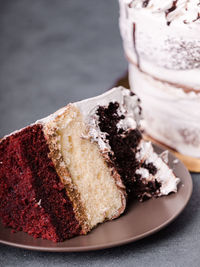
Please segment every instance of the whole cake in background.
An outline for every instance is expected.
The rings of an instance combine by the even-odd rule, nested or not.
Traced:
[[[134,0],[119,0],[120,6],[120,28],[126,56],[129,62],[129,81],[131,87],[141,99],[144,117],[144,127],[147,134],[162,143],[185,155],[200,159],[200,0]]]
[[[176,192],[179,179],[175,177],[172,170],[168,167],[163,158],[155,153],[150,142],[144,141],[140,129],[140,120],[141,110],[138,97],[129,90],[122,87],[117,87],[100,96],[70,104],[51,115],[5,137],[0,142],[0,217],[4,225],[11,227],[16,230],[22,230],[35,237],[40,237],[57,242],[77,235],[86,234],[99,223],[119,217],[126,209],[127,195],[142,200],[169,194],[171,192]]]

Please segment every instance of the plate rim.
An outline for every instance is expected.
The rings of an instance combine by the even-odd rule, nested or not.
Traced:
[[[190,186],[187,194],[187,198],[184,203],[180,210],[173,214],[173,216],[165,221],[161,224],[157,226],[152,229],[145,232],[129,238],[124,238],[123,240],[119,241],[115,241],[107,243],[85,246],[81,246],[61,247],[48,247],[31,245],[27,245],[0,239],[0,244],[6,245],[14,247],[23,249],[36,251],[51,252],[84,252],[101,250],[120,246],[135,242],[144,238],[148,236],[152,235],[161,230],[167,226],[171,223],[181,214],[188,204],[191,198],[193,190],[193,183],[191,175],[181,160],[179,160],[181,167],[185,169],[184,171],[186,172],[188,177],[187,178]],[[158,150],[164,151],[163,148],[157,145],[154,145],[154,147],[160,149]],[[175,157],[170,151],[168,155],[175,159],[177,159],[176,155]]]

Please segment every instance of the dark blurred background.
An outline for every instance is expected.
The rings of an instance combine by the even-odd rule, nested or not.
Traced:
[[[0,136],[3,136],[51,113],[70,102],[75,101],[94,96],[103,92],[107,89],[111,87],[116,79],[123,74],[127,66],[123,53],[122,45],[118,27],[118,16],[119,12],[118,1],[114,0],[34,0],[0,0],[0,115]]]

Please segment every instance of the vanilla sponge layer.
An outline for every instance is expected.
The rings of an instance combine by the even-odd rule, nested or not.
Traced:
[[[106,220],[108,220],[119,216],[124,209],[124,196],[123,194],[116,184],[114,177],[111,174],[111,170],[107,165],[97,144],[92,142],[86,137],[88,133],[88,129],[79,110],[73,105],[68,105],[66,111],[54,121],[54,125],[53,128],[57,128],[56,133],[57,145],[62,156],[62,164],[68,171],[74,191],[78,196],[78,200],[82,210],[89,229]]]

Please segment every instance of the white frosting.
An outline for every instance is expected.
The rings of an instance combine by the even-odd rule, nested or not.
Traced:
[[[88,120],[96,110],[97,106],[106,106],[111,102],[118,102],[122,109],[124,105],[131,108],[133,106],[134,106],[137,101],[138,97],[136,96],[131,97],[131,102],[129,97],[126,97],[130,95],[130,91],[129,90],[122,87],[118,87],[110,90],[105,93],[95,97],[90,98],[80,101],[74,103],[70,103],[69,105],[73,105],[77,107],[81,113],[84,119],[84,120],[88,122]],[[46,123],[49,121],[53,120],[58,116],[62,115],[66,110],[68,106],[65,106],[49,116],[37,121],[36,123]]]
[[[130,96],[130,91],[121,86],[120,87],[116,87],[110,90],[109,90],[105,93],[95,97],[87,99],[74,103],[75,106],[79,109],[86,120],[88,120],[88,118],[94,111],[97,107],[98,106],[107,106],[111,102],[118,102],[120,107],[125,111],[126,109],[127,114],[131,113],[131,114],[135,112],[136,105],[137,107],[138,105],[138,98],[136,95]]]
[[[60,116],[66,111],[67,107],[66,105],[65,107],[61,108],[52,114],[50,114],[50,115],[46,117],[36,121],[35,123],[38,124],[44,124],[54,120],[55,118],[56,120],[56,117]],[[70,117],[68,123],[69,123],[71,119]]]
[[[125,0],[119,0],[120,6],[120,28],[124,46],[125,52],[130,61],[135,63],[139,63],[141,70],[150,74],[153,76],[163,80],[193,88],[193,89],[200,90],[200,19],[197,19],[200,12],[200,0],[177,0],[176,7],[172,12],[167,12],[173,5],[174,0],[167,0],[163,1],[159,0],[150,0],[146,7],[143,6],[143,0],[135,0],[131,1]],[[134,34],[133,27],[135,23],[135,32]]]
[[[166,163],[162,160],[162,156],[160,156],[153,151],[153,146],[152,148],[151,142],[147,142],[143,140],[142,140],[139,146],[139,151],[136,155],[137,159],[141,161],[145,161],[146,164],[151,163],[157,168],[157,171],[155,175],[150,174],[148,170],[147,169],[142,167],[137,170],[136,173],[141,175],[141,177],[146,179],[148,181],[154,181],[156,180],[161,183],[160,194],[161,195],[166,195],[170,193],[171,192],[176,192],[177,190],[177,186],[180,181],[180,179],[175,177],[172,170],[168,167]]]
[[[152,137],[186,155],[200,158],[200,95],[193,92],[185,93],[181,88],[177,88],[167,83],[163,83],[154,79],[149,75],[143,73],[135,66],[130,64],[129,69],[129,79],[131,87],[134,91],[142,100],[143,114],[145,121],[143,125],[147,133]]]

